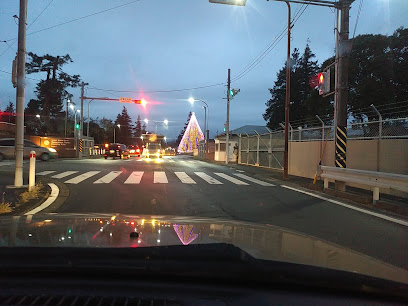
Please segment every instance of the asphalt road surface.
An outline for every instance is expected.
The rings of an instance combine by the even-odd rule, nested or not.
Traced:
[[[261,171],[249,166],[242,171],[227,166],[196,160],[189,156],[174,156],[158,159],[132,158],[128,160],[108,159],[60,160],[37,163],[37,179],[44,177],[48,181],[54,181],[65,187],[68,192],[68,196],[64,203],[53,212],[62,213],[119,213],[137,215],[170,215],[233,219],[271,225],[280,226],[336,243],[404,268],[408,268],[408,227],[400,224],[318,198],[286,187],[285,182],[272,180],[266,174],[268,170]],[[0,175],[11,175],[14,162],[6,161],[0,164]]]

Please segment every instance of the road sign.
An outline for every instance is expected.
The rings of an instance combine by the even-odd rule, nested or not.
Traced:
[[[132,101],[132,98],[126,97],[120,97],[119,100],[119,102],[124,103],[132,103],[133,99]]]

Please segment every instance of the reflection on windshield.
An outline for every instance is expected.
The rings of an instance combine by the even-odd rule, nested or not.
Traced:
[[[196,234],[192,231],[194,231],[194,226],[192,225],[181,225],[173,224],[173,227],[183,245],[188,245],[198,237],[198,234]]]

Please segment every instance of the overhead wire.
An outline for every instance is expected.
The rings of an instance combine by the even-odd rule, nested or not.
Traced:
[[[356,21],[353,33],[353,37],[354,39],[355,35],[357,27],[358,24],[361,11],[363,2],[363,0],[360,0],[358,11],[356,19]]]

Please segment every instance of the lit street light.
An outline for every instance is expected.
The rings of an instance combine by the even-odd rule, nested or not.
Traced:
[[[155,132],[157,135],[157,127],[158,123],[162,123],[167,126],[169,122],[166,118],[165,120],[161,121],[151,120],[149,120],[155,124]],[[147,125],[149,122],[149,121],[146,117],[146,119],[144,119],[144,121]]]
[[[40,118],[40,115],[38,114],[35,116],[38,118]]]

